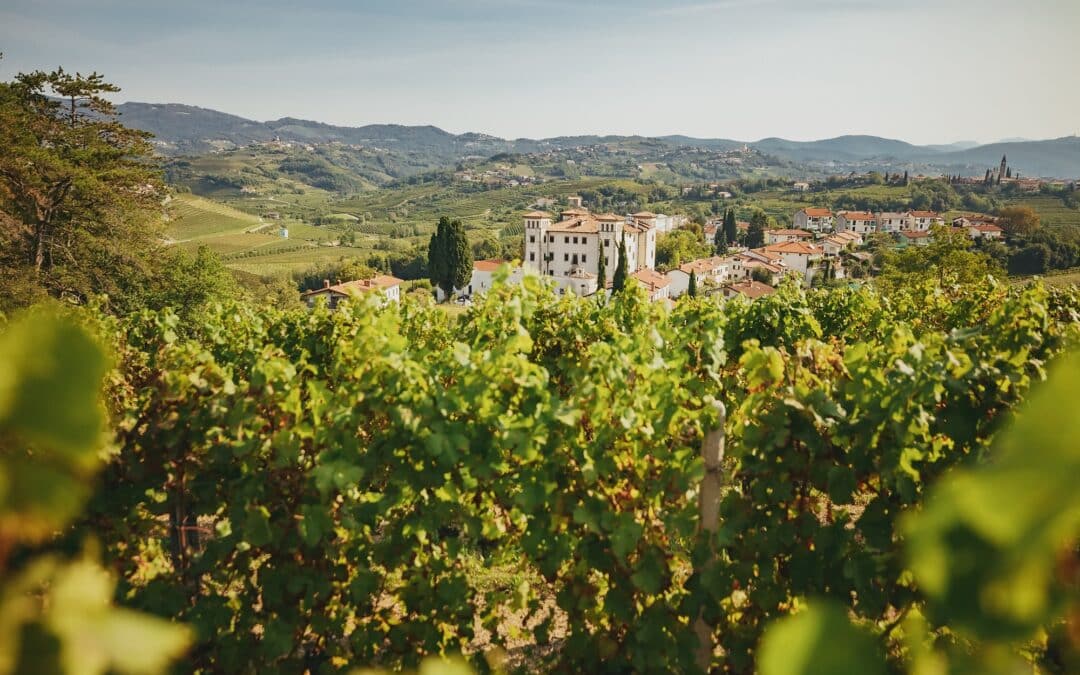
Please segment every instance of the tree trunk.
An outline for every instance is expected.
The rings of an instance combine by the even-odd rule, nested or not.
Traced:
[[[708,432],[702,444],[702,452],[705,468],[705,473],[699,493],[699,535],[709,538],[717,531],[723,481],[721,474],[725,448],[725,436],[726,408],[722,402],[716,400],[714,404],[719,415],[716,428]],[[694,630],[698,640],[698,649],[696,655],[696,662],[701,671],[707,673],[712,660],[714,648],[712,636],[712,627],[706,623],[701,610],[694,622]],[[705,566],[713,564],[715,560],[709,560]],[[700,573],[705,569],[695,571]]]

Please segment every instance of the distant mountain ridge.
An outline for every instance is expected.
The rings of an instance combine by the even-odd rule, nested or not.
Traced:
[[[767,138],[752,142],[724,139],[705,139],[679,135],[656,137],[606,135],[567,136],[542,139],[504,139],[481,133],[454,134],[434,126],[379,124],[348,127],[292,118],[260,122],[206,108],[179,104],[156,104],[133,102],[117,105],[123,123],[155,134],[158,150],[167,155],[196,154],[273,140],[315,144],[335,142],[372,147],[408,155],[418,155],[447,165],[468,157],[486,157],[500,153],[535,153],[590,145],[655,144],[723,152],[747,146],[784,160],[813,165],[824,171],[863,170],[877,168],[927,170],[976,176],[1000,161],[1001,155],[1008,155],[1010,164],[1029,176],[1080,177],[1080,138],[1074,136],[1040,141],[1003,142],[984,145],[962,142],[953,144],[920,146],[897,140],[868,135],[849,135],[813,141],[795,141],[779,138]]]

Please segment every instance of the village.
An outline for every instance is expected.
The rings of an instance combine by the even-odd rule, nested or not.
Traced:
[[[505,265],[510,269],[505,283],[519,283],[527,274],[547,278],[557,293],[587,297],[614,292],[614,272],[623,258],[628,277],[643,286],[652,301],[673,301],[684,295],[719,294],[728,299],[739,295],[751,301],[772,294],[782,279],[793,276],[802,285],[861,277],[874,255],[864,249],[872,234],[891,235],[894,248],[929,245],[937,231],[952,231],[977,241],[1000,239],[1004,233],[994,216],[979,214],[957,215],[947,226],[944,217],[934,211],[912,210],[897,212],[835,211],[811,207],[799,209],[792,218],[793,227],[764,229],[762,245],[750,247],[736,244],[718,246],[715,255],[680,263],[669,269],[658,269],[656,262],[658,237],[688,224],[688,217],[643,211],[630,214],[593,213],[583,207],[581,197],[571,196],[557,218],[547,211],[534,210],[523,215],[524,227],[523,257],[521,261],[493,259],[475,260],[470,281],[452,294],[462,303],[491,288],[498,270]],[[342,300],[361,293],[380,292],[386,302],[400,302],[404,280],[384,274],[368,279],[331,284],[327,279],[322,287],[305,292],[301,297],[310,307],[323,297],[332,309]],[[723,217],[707,221],[702,230],[705,245],[719,241],[725,225]],[[744,239],[750,224],[737,220],[738,239]],[[449,299],[436,287],[435,296],[440,303]],[[553,200],[539,200],[543,204],[553,204]],[[853,266],[861,272],[850,273]]]

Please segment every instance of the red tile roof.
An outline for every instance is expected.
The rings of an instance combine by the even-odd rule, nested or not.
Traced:
[[[301,297],[305,297],[328,291],[344,295],[353,295],[378,289],[385,290],[401,284],[403,280],[387,275],[378,275],[370,279],[350,281],[305,292]]]
[[[478,260],[474,262],[474,270],[487,272],[491,272],[496,270],[504,264],[506,264],[506,261],[501,259],[487,259],[485,260]]]
[[[787,253],[811,255],[821,253],[822,249],[814,245],[801,242],[786,242],[764,246],[766,252],[782,254]]]
[[[652,292],[668,286],[671,282],[667,277],[651,269],[643,269],[635,272],[631,276],[648,287],[649,291]]]
[[[849,221],[861,221],[874,220],[874,214],[867,212],[861,212],[854,211],[850,212],[845,212],[838,214]]]
[[[755,299],[773,294],[775,290],[772,286],[755,280],[748,280],[726,285],[724,288],[743,295],[751,299]]]
[[[809,217],[829,217],[833,215],[829,209],[825,208],[808,207],[801,210]]]

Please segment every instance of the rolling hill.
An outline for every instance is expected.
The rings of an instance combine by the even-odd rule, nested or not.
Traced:
[[[213,110],[178,104],[154,104],[131,102],[117,106],[124,124],[154,133],[159,151],[167,155],[195,155],[274,140],[315,145],[334,143],[384,154],[380,161],[394,167],[381,171],[390,176],[399,176],[439,167],[448,167],[464,159],[489,157],[501,153],[531,154],[600,146],[631,151],[642,161],[655,161],[650,152],[657,156],[683,147],[722,153],[746,146],[784,161],[806,164],[818,172],[907,168],[917,171],[978,175],[1008,154],[1011,165],[1027,176],[1080,177],[1080,138],[1072,137],[1038,141],[1003,142],[971,147],[969,142],[921,146],[898,140],[866,135],[849,135],[814,141],[795,141],[769,137],[752,143],[722,138],[707,139],[676,135],[661,137],[623,136],[569,136],[541,139],[503,139],[480,133],[453,134],[434,126],[408,126],[382,123],[349,128],[293,118],[259,122]]]

